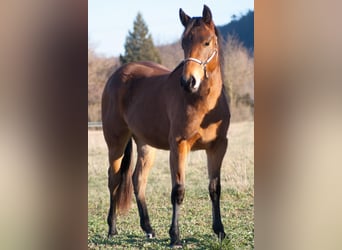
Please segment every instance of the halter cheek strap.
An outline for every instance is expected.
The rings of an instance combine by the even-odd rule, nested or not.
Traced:
[[[183,60],[184,63],[188,61],[192,61],[197,63],[201,65],[203,67],[204,73],[206,78],[208,78],[208,75],[206,69],[206,65],[213,59],[217,52],[216,48],[212,53],[210,57],[205,61],[203,63],[201,60],[194,58],[190,57]]]

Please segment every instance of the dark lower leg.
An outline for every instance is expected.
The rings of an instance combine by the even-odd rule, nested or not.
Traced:
[[[173,206],[173,210],[172,221],[171,226],[169,232],[171,240],[171,246],[174,246],[181,245],[180,237],[179,232],[178,219],[180,206],[182,203],[184,198],[185,190],[183,185],[178,184],[173,187],[171,195],[171,201]]]
[[[138,157],[136,167],[134,172],[133,177],[134,190],[138,209],[140,218],[140,225],[143,230],[146,234],[148,238],[152,238],[156,236],[151,226],[146,202],[145,197],[145,191],[147,183],[147,177],[152,165],[154,158],[154,149],[136,140],[137,144]]]
[[[209,190],[210,196],[212,203],[212,207],[213,225],[213,229],[220,239],[222,239],[225,237],[224,228],[221,220],[220,207],[220,197],[221,189],[220,180],[217,176],[216,178],[210,180],[209,186]]]
[[[145,231],[148,238],[152,238],[155,237],[155,234],[150,224],[150,222],[147,208],[146,204],[145,199],[140,199],[136,196],[137,203],[140,219],[140,224],[141,228]]]
[[[117,212],[118,192],[121,181],[121,177],[120,170],[124,152],[129,136],[125,137],[123,133],[120,139],[114,142],[112,141],[108,142],[108,156],[109,160],[108,177],[108,185],[110,200],[110,207],[108,213],[107,219],[107,223],[109,227],[108,233],[108,237],[118,234],[116,227],[117,217]]]
[[[110,207],[108,212],[107,221],[109,228],[108,233],[108,237],[118,234],[118,232],[116,228],[116,222],[117,218],[116,211],[116,207],[114,190],[117,189],[118,186],[116,180],[115,182],[115,178],[117,178],[112,171],[111,167],[110,169],[109,167],[108,174],[108,183],[110,198]]]
[[[113,203],[111,198],[110,206],[107,219],[108,227],[109,225],[108,237],[114,236],[114,235],[118,234],[116,227],[116,215],[114,210],[113,209]]]

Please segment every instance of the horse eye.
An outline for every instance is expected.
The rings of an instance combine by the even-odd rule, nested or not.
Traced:
[[[208,41],[204,43],[205,46],[209,46],[210,45],[210,41]]]

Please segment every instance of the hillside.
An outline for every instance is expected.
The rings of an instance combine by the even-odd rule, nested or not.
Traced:
[[[239,19],[235,19],[231,21],[231,22],[227,24],[222,26],[218,26],[218,28],[222,36],[225,40],[230,36],[235,36],[242,44],[244,46],[248,49],[254,51],[254,11],[249,11],[244,15],[242,15]]]

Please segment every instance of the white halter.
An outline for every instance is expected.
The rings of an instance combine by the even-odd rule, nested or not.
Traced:
[[[212,53],[211,55],[206,61],[202,62],[201,60],[194,58],[190,57],[183,60],[184,63],[188,61],[192,61],[197,63],[201,65],[203,68],[205,75],[206,78],[208,78],[208,75],[206,69],[206,65],[213,59],[217,52],[216,48]]]

